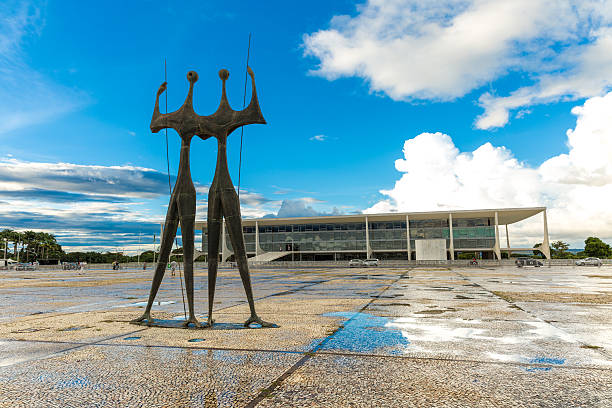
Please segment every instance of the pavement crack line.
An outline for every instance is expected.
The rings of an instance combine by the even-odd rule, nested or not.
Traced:
[[[292,366],[276,379],[266,388],[261,391],[258,395],[245,405],[245,408],[252,408],[257,406],[261,401],[272,393],[291,375],[301,367],[334,337],[339,332],[345,328],[358,314],[362,312],[381,296],[385,292],[409,273],[412,268],[410,268],[391,283],[381,290],[381,291],[377,296],[370,299],[359,311],[354,313],[349,319],[344,322],[331,334],[325,338],[309,351],[304,353],[304,355]]]
[[[257,301],[277,296],[281,296],[283,295],[296,293],[300,291],[316,285],[329,282],[340,279],[340,277],[336,277],[338,278],[333,278],[314,282],[303,285],[294,289],[285,290],[283,291],[255,298],[255,301]],[[242,305],[247,303],[246,299],[235,304],[227,306],[217,309],[213,309],[214,312],[218,312],[237,306]]]
[[[464,359],[453,357],[425,357],[405,355],[393,355],[339,351],[317,351],[318,355],[323,355],[367,358],[369,357],[378,359],[428,361],[440,361],[471,364],[480,364],[522,367],[549,367],[558,369],[571,370],[612,371],[612,368],[592,366],[567,365],[561,366],[553,364],[539,363],[527,363],[507,361],[498,361],[471,359]],[[96,342],[82,342],[74,341],[70,342],[47,340],[5,339],[1,341],[14,342],[54,344],[60,344],[80,346],[145,348],[149,349],[156,348],[160,349],[220,351],[245,352],[259,353],[260,352],[303,355],[301,354],[312,354],[313,351],[303,352],[305,351],[290,350],[243,348],[205,346],[195,346],[136,344],[130,344],[108,343],[100,341]],[[66,349],[56,353],[62,353],[70,349]],[[120,336],[125,336],[132,333],[125,333]],[[117,337],[107,338],[110,340]]]
[[[554,325],[549,321],[544,320],[531,311],[523,309],[514,302],[506,299],[500,296],[478,283],[473,281],[464,275],[458,270],[454,272],[464,280],[467,281],[476,286],[498,298],[519,309],[538,321],[547,324],[557,330],[561,331],[567,335],[575,339],[574,335]],[[612,356],[609,355],[605,350],[601,349],[596,349],[594,350],[607,359],[612,360]],[[576,339],[576,342],[582,346],[589,347],[586,343]]]
[[[123,336],[127,336],[144,331],[150,328],[144,328],[142,329],[136,330],[125,333],[120,334],[106,337],[94,342],[88,343],[65,343],[68,344],[74,344],[74,346],[70,347],[37,357],[24,360],[16,362],[13,364],[9,364],[10,366],[17,365],[33,361],[41,360],[49,358],[71,351],[88,346],[96,345],[99,343],[114,339]],[[62,344],[64,343],[53,342],[49,342],[52,343]],[[11,339],[2,339],[6,341]],[[13,340],[16,341],[22,341],[20,340]]]

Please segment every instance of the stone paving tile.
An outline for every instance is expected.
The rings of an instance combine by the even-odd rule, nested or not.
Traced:
[[[38,359],[43,358],[62,351],[74,348],[76,345],[61,343],[48,343],[4,340],[0,340],[0,368],[6,367],[12,365]]]
[[[259,407],[471,407],[561,407],[580,406],[603,407],[612,406],[612,371],[558,368],[553,365],[544,366],[514,365],[433,360],[344,356],[327,356],[315,355],[293,373],[275,390],[260,402]]]
[[[469,299],[437,300],[431,299],[406,299],[402,298],[386,299],[378,299],[368,307],[368,311],[379,316],[430,318],[443,317],[449,319],[478,320],[535,320],[532,315],[506,302],[494,299],[479,299],[473,298],[468,294],[461,296],[471,298]]]
[[[278,324],[279,328],[246,329],[242,325],[248,314],[241,318],[234,314],[220,314],[215,316],[217,324],[213,329],[191,330],[162,328],[149,328],[138,334],[141,338],[129,343],[134,345],[153,346],[159,345],[181,347],[194,346],[230,349],[246,349],[292,351],[307,351],[338,327],[334,320],[323,316],[280,314],[271,315],[260,313],[262,319]],[[122,338],[116,338],[106,343],[117,344],[126,344]],[[189,339],[200,338],[205,340],[195,344],[187,342]],[[143,327],[129,324],[129,328],[136,329]]]
[[[609,325],[598,325],[590,324],[572,323],[556,322],[551,324],[568,333],[582,343],[584,348],[589,348],[596,349],[601,348],[610,359],[612,359],[612,331]]]
[[[91,312],[71,314],[65,314],[18,320],[0,325],[0,338],[11,339],[20,339],[32,341],[86,342],[91,342],[111,336],[140,329],[140,326],[131,325],[126,322],[117,322],[117,320],[128,320],[129,317],[138,315],[140,311],[123,311]],[[158,313],[159,316],[171,317],[175,314],[168,314]]]
[[[256,308],[259,313],[276,313],[302,315],[319,315],[330,312],[341,311],[349,311],[354,310],[366,304],[367,299],[351,299],[336,297],[331,297],[337,293],[333,292],[327,294],[327,297],[315,299],[294,299],[291,294],[260,300],[256,302]],[[223,310],[223,314],[237,314],[248,315],[249,311],[248,304],[242,304]]]
[[[585,324],[610,324],[612,313],[612,305],[576,304],[559,303],[537,302],[514,302],[520,308],[533,314],[546,321]]]
[[[230,407],[243,406],[302,356],[288,353],[238,352],[109,346],[88,346],[60,356],[5,368],[0,373],[0,407],[73,407],[96,406],[131,407],[170,407],[193,406]]]
[[[541,359],[553,359],[561,364],[583,366],[612,368],[612,361],[596,349],[584,348],[582,343],[572,334],[541,321],[488,321],[453,319],[400,317],[396,318],[379,317],[369,313],[346,313],[339,316],[344,321],[344,328],[327,341],[320,352],[348,352],[362,354],[466,359],[482,361],[518,362],[524,363]]]

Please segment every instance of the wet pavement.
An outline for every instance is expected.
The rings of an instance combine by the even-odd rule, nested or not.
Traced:
[[[263,269],[251,271],[258,313],[265,320],[279,324],[278,328],[245,329],[241,326],[250,314],[237,270],[221,270],[218,277],[214,317],[218,324],[211,330],[147,327],[133,325],[128,322],[142,313],[148,294],[152,271],[122,270],[4,272],[0,280],[0,407],[144,406],[267,407],[306,406],[337,407],[508,406],[560,407],[573,406],[611,407],[612,399],[612,267],[476,268]],[[166,275],[153,309],[153,317],[173,324],[184,319],[180,280]],[[207,311],[206,269],[195,271],[196,311]]]

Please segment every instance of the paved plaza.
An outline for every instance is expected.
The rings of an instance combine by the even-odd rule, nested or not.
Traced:
[[[240,325],[250,316],[237,270],[220,270],[215,301],[216,328],[199,330],[143,327],[128,323],[141,314],[150,289],[151,270],[88,270],[81,274],[72,271],[0,272],[0,407],[146,406],[151,407],[288,407],[420,407],[433,406],[500,407],[612,407],[612,267],[571,267],[517,268],[508,266],[495,268],[356,268],[262,269],[252,271],[258,313],[265,320],[279,324],[280,328],[246,329]],[[167,273],[156,301],[152,317],[171,320],[184,318],[179,279]],[[196,274],[196,310],[203,313],[207,308],[206,269],[197,269]]]

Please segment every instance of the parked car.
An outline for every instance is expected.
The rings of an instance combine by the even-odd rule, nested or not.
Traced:
[[[599,266],[603,265],[601,259],[594,257],[586,257],[588,258],[581,259],[576,261],[575,264],[578,266]]]
[[[521,257],[516,259],[515,264],[519,267],[531,266],[535,267],[539,267],[544,266],[542,262],[536,259],[525,257]]]
[[[363,261],[359,259],[353,259],[349,261],[349,267],[356,267],[363,266]]]
[[[363,261],[363,266],[378,266],[379,264],[379,260],[377,259],[367,259]]]
[[[28,263],[19,263],[15,265],[15,270],[18,271],[33,271],[37,269],[36,266],[36,265]]]

